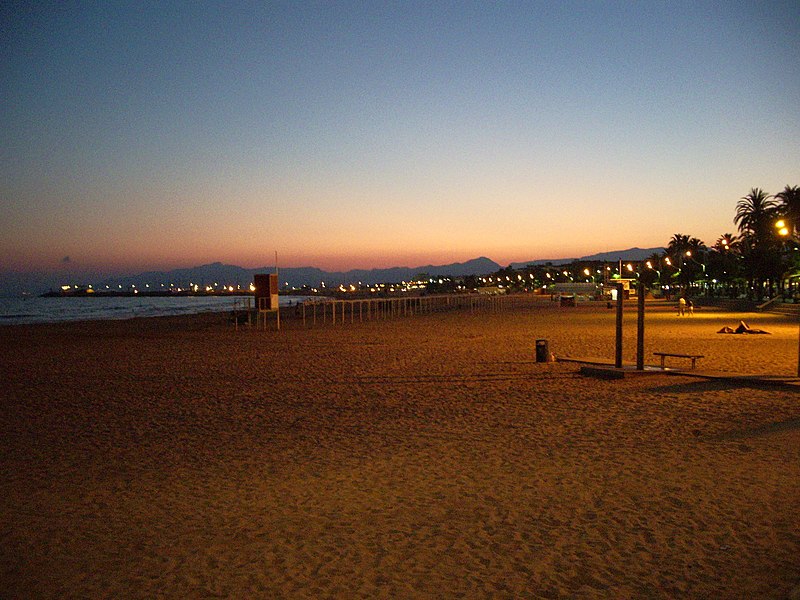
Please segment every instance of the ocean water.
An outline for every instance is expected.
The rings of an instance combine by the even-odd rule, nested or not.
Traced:
[[[206,312],[222,312],[234,310],[234,303],[238,300],[240,308],[247,297],[193,296],[176,297],[97,297],[45,298],[36,297],[26,298],[0,298],[0,325],[93,320],[108,320],[191,314]],[[290,306],[303,301],[305,297],[279,297],[280,306]]]

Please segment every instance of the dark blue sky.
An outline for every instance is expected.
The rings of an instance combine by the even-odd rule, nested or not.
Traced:
[[[2,6],[0,217],[11,233],[2,240],[2,270],[54,269],[65,255],[84,267],[111,270],[181,266],[217,260],[252,266],[263,265],[277,248],[287,264],[343,268],[450,262],[485,254],[500,262],[585,254],[621,247],[662,245],[677,231],[712,241],[733,227],[734,203],[755,185],[777,193],[785,184],[800,185],[800,35],[799,3],[562,2],[486,3],[234,3],[10,2]]]

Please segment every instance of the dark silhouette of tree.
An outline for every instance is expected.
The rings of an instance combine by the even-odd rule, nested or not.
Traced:
[[[712,250],[718,251],[720,252],[730,250],[738,253],[740,248],[740,241],[739,237],[731,233],[725,233],[720,236],[712,247]]]
[[[668,243],[667,248],[667,254],[673,261],[684,253],[688,249],[690,236],[682,234],[676,233],[672,237]]]
[[[774,220],[777,215],[776,211],[778,204],[768,193],[759,188],[752,188],[750,193],[740,199],[737,204],[734,223],[738,225],[739,231],[744,237],[753,240],[756,244],[767,241],[774,225]]]
[[[644,262],[644,267],[641,273],[640,278],[647,286],[651,288],[657,284],[662,285],[664,281],[668,281],[668,276],[665,275],[664,270],[663,256],[659,253],[652,253]]]
[[[678,285],[684,292],[688,292],[695,280],[705,272],[705,258],[706,246],[700,239],[683,234],[675,233],[668,243],[666,253],[672,265],[676,270],[672,275]]]
[[[738,226],[741,236],[741,243],[744,269],[750,283],[748,295],[754,292],[757,300],[761,300],[764,295],[764,285],[767,281],[771,292],[780,267],[780,258],[774,225],[777,215],[778,203],[766,192],[759,188],[752,188],[749,194],[741,198],[737,204],[734,221]]]
[[[785,221],[785,225],[789,232],[789,236],[783,237],[778,229],[782,247],[780,289],[784,294],[784,284],[794,279],[796,283],[800,283],[798,276],[800,272],[800,254],[796,251],[797,243],[800,239],[800,186],[792,186],[786,185],[784,190],[774,196],[778,203],[777,211],[781,219]],[[789,290],[791,292],[791,283]]]
[[[740,242],[739,237],[731,233],[726,233],[719,237],[708,253],[707,274],[715,282],[714,290],[730,297],[735,297],[740,293],[741,273],[741,261]]]
[[[775,198],[778,202],[777,211],[788,222],[787,227],[796,235],[800,235],[800,186],[792,186],[786,185],[783,191],[776,194]]]

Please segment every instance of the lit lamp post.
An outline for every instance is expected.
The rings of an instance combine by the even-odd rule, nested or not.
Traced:
[[[662,282],[661,281],[661,271],[655,268],[650,260],[647,260],[645,264],[648,270],[656,273],[659,289],[661,289]],[[655,287],[655,281],[651,281],[651,287]]]
[[[703,275],[703,282],[705,285],[706,279],[706,265],[693,257],[691,250],[687,250],[684,255],[691,261],[700,266],[701,266]]]
[[[667,274],[667,299],[669,299],[672,293],[671,276],[669,271],[666,267],[672,268],[672,264],[671,260],[669,256],[664,256],[664,262],[666,266],[659,264]],[[659,276],[662,287],[663,292],[663,281],[661,281],[661,277]]]
[[[789,233],[789,229],[786,223],[783,219],[779,219],[775,224],[778,234],[782,237],[788,237]],[[800,377],[800,327],[798,333],[798,357],[797,376]]]

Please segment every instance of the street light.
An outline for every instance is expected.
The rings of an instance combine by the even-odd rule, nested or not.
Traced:
[[[658,269],[654,268],[651,261],[647,260],[645,264],[646,264],[647,268],[656,272],[660,282],[661,276],[661,271]]]
[[[706,269],[706,265],[703,263],[693,258],[692,253],[689,249],[685,252],[685,256],[689,258],[691,261],[701,266],[702,268],[703,273],[705,274]]]

